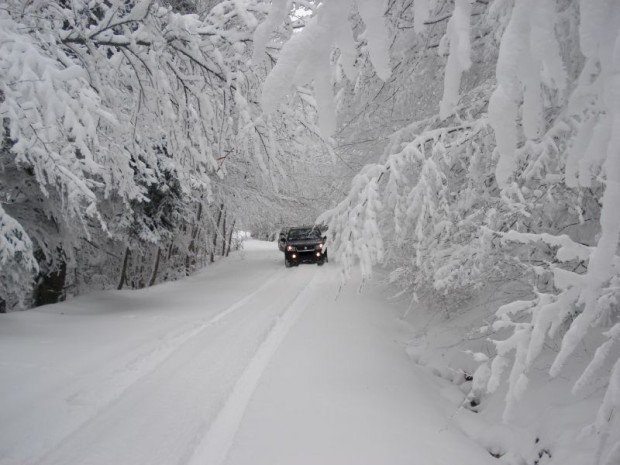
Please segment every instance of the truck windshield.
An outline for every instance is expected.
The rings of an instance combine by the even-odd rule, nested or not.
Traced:
[[[304,229],[294,229],[289,231],[288,236],[289,240],[312,238],[319,238],[321,237],[319,229],[306,228]]]

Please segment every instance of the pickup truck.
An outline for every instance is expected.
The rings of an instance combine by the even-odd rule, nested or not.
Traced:
[[[278,246],[285,253],[284,261],[285,267],[297,266],[301,263],[315,263],[320,266],[328,261],[327,251],[325,247],[326,237],[321,235],[321,231],[315,227],[297,227],[290,228],[284,233],[280,235]]]

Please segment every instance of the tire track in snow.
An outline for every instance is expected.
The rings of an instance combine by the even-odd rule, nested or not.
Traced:
[[[316,272],[312,279],[297,295],[286,311],[277,320],[257,350],[255,354],[236,383],[217,416],[211,425],[206,435],[198,445],[187,465],[223,465],[227,456],[251,398],[264,372],[273,356],[291,329],[308,305],[318,276]]]
[[[277,272],[268,280],[253,291],[202,323],[182,331],[159,344],[149,352],[134,359],[123,368],[115,371],[112,377],[108,380],[110,384],[109,389],[104,389],[108,383],[103,383],[104,390],[101,383],[98,389],[108,394],[108,399],[112,401],[132,385],[153,371],[186,343],[199,334],[225,318],[238,309],[246,304],[259,293],[281,279],[282,272]],[[74,399],[79,398],[82,393],[79,391],[68,396],[67,400],[70,404]],[[96,394],[96,398],[101,398],[101,394]],[[125,383],[121,383],[124,377]],[[90,395],[94,396],[91,390]]]
[[[202,323],[189,329],[185,330],[159,345],[147,354],[134,360],[123,368],[114,372],[113,376],[97,386],[94,391],[90,389],[84,388],[68,396],[65,400],[70,405],[87,405],[83,409],[83,415],[61,436],[48,448],[32,459],[36,462],[43,460],[69,440],[77,431],[94,420],[108,407],[121,398],[130,388],[153,372],[176,352],[192,339],[248,303],[257,295],[264,291],[279,281],[284,273],[279,271],[253,291]],[[97,399],[96,404],[89,404],[93,399]],[[79,400],[87,395],[84,403]]]

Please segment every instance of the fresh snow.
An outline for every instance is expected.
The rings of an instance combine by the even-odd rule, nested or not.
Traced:
[[[440,118],[444,119],[450,116],[458,102],[462,74],[471,67],[470,46],[470,19],[472,6],[470,0],[456,0],[453,14],[448,22],[446,35],[442,40],[441,49],[445,48],[445,40],[449,41],[450,52],[448,54],[446,50],[439,50],[448,56],[445,72],[444,81],[444,92],[439,111]]]
[[[302,30],[292,36],[283,46],[276,64],[267,76],[263,85],[261,103],[265,113],[273,113],[284,98],[293,87],[313,83],[319,127],[323,137],[330,137],[337,129],[336,110],[333,88],[333,76],[335,72],[331,57],[333,47],[337,46],[341,49],[343,69],[348,78],[352,78],[356,75],[354,67],[357,54],[348,19],[351,9],[355,4],[365,27],[362,36],[366,40],[369,59],[378,77],[385,81],[391,76],[389,45],[389,36],[384,16],[386,5],[384,0],[331,0],[320,5],[315,16],[306,25]],[[274,3],[267,20],[260,25],[255,35],[259,39],[256,53],[262,54],[264,48],[262,36],[265,30],[272,28],[271,20],[281,10],[279,4]]]
[[[267,18],[255,29],[253,38],[254,42],[254,47],[252,61],[257,64],[263,59],[269,36],[277,26],[285,20],[290,10],[290,0],[274,0],[271,5]]]
[[[342,464],[495,464],[489,452],[469,439],[451,419],[463,396],[446,395],[446,383],[413,364],[403,348],[408,330],[382,302],[373,289],[361,296],[352,285],[340,291],[336,266],[285,268],[274,244],[249,240],[242,251],[186,279],[141,290],[104,292],[28,311],[0,315],[0,363],[3,371],[0,392],[0,464],[152,464]]]

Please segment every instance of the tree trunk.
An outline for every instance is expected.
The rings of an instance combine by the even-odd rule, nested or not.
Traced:
[[[34,293],[34,302],[35,306],[38,306],[55,303],[64,300],[65,283],[66,275],[66,262],[63,260],[57,270],[44,274],[40,274]]]
[[[217,247],[217,239],[219,232],[220,223],[221,221],[224,208],[223,202],[220,206],[216,225],[214,232],[213,238],[212,249],[210,255],[210,263],[214,263],[214,257],[215,251]]]
[[[129,260],[130,254],[130,250],[127,246],[125,252],[124,256],[120,279],[119,282],[117,289],[120,290],[122,289],[126,281],[126,277]]]
[[[227,247],[227,241],[226,220],[226,212],[225,210],[223,215],[222,230],[222,244],[221,257],[225,256],[225,252]]]
[[[231,225],[230,231],[228,236],[227,247],[225,255],[227,257],[229,256],[232,240],[232,236],[233,234],[236,221],[237,220],[233,220],[232,227]]]
[[[154,266],[149,282],[149,286],[153,286],[155,284],[159,267],[161,255],[161,247],[158,247]]]
[[[189,275],[192,265],[196,263],[195,256],[195,243],[198,232],[203,210],[203,205],[201,201],[198,206],[198,211],[196,216],[196,220],[191,233],[191,238],[189,246],[185,264],[186,268],[186,275]]]

